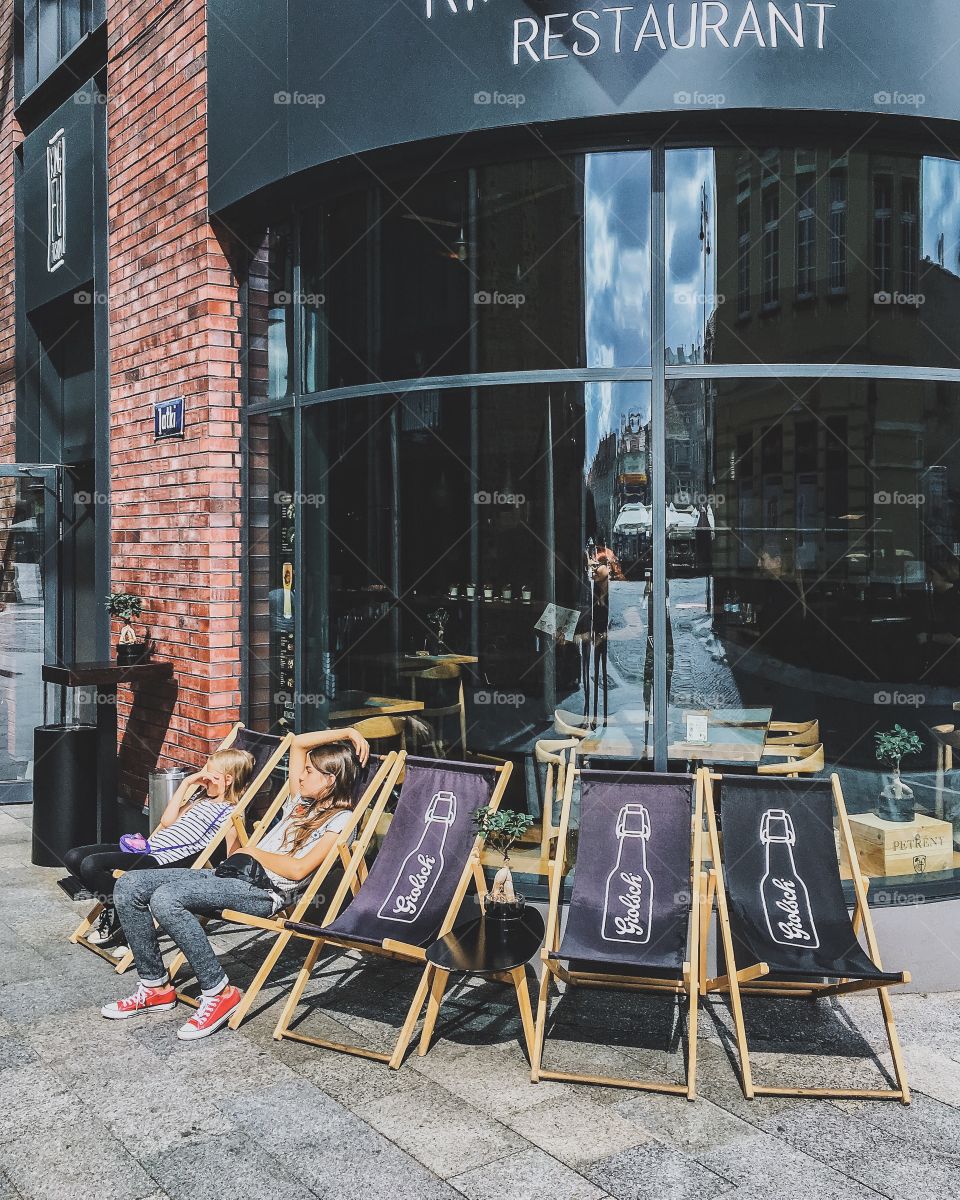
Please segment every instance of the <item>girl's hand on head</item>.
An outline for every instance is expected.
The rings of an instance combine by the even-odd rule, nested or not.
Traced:
[[[355,730],[351,728],[347,728],[344,732],[346,738],[354,748],[361,765],[366,765],[369,758],[370,748],[369,744],[366,739]]]

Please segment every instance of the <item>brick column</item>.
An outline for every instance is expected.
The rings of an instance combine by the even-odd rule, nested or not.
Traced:
[[[130,795],[142,794],[143,774],[162,742],[162,759],[198,763],[238,717],[241,650],[240,539],[240,310],[236,277],[206,215],[206,26],[203,0],[162,8],[146,2],[109,5],[108,128],[110,295],[112,586],[144,595],[144,622],[157,641],[157,656],[172,660],[180,690],[173,705],[143,697],[132,720],[128,707],[120,712],[122,738],[126,727],[121,785]],[[183,395],[186,400],[186,435],[183,441],[154,443],[152,402]]]

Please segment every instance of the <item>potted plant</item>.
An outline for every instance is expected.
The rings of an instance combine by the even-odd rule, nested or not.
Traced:
[[[144,603],[141,598],[123,591],[108,594],[107,603],[110,616],[118,619],[122,625],[117,647],[117,665],[132,665],[150,657],[150,646],[149,639],[138,639],[132,624],[132,620],[141,618]]]
[[[503,866],[498,869],[491,888],[485,899],[485,915],[502,920],[516,919],[522,915],[526,899],[515,890],[510,864],[509,853],[514,844],[528,831],[533,823],[533,818],[527,814],[508,809],[492,810],[489,806],[476,810],[473,817],[474,823],[486,846],[490,847],[503,856]]]
[[[919,753],[923,748],[923,743],[916,733],[895,724],[892,730],[875,733],[877,759],[889,765],[892,771],[892,778],[884,787],[881,793],[877,813],[882,819],[903,823],[912,821],[915,814],[912,789],[902,781],[900,773],[901,760],[908,755]]]

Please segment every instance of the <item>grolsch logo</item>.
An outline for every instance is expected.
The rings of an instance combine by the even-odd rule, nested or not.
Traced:
[[[49,273],[64,265],[66,254],[65,168],[65,133],[62,127],[50,139],[47,146],[47,180],[48,214],[47,263]]]

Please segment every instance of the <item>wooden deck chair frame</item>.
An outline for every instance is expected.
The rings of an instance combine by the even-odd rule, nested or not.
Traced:
[[[275,1027],[273,1036],[277,1040],[290,1039],[321,1048],[387,1063],[391,1069],[399,1069],[410,1045],[421,1013],[428,998],[435,971],[427,961],[424,947],[387,938],[379,946],[326,935],[324,931],[339,915],[349,890],[358,881],[360,868],[389,797],[385,792],[370,814],[364,833],[356,844],[351,860],[321,926],[289,921],[285,924],[295,935],[312,943],[305,960]],[[360,1046],[334,1042],[291,1030],[290,1025],[320,955],[326,946],[422,965],[423,971],[392,1051],[384,1053]],[[481,836],[475,840],[437,935],[442,937],[452,931],[472,878],[482,903],[486,891],[486,882],[480,859]],[[488,805],[494,811],[499,808],[512,772],[512,762],[494,767],[498,777]]]
[[[702,993],[726,992],[729,996],[739,1057],[741,1086],[747,1099],[765,1095],[813,1098],[898,1100],[909,1106],[911,1098],[902,1051],[893,1016],[888,990],[890,984],[867,980],[840,980],[835,983],[782,981],[764,979],[770,970],[767,963],[761,962],[703,982]],[[877,990],[898,1087],[889,1089],[795,1088],[757,1085],[753,1079],[742,1007],[742,995],[816,998],[836,996],[872,989]],[[716,899],[719,940],[726,964],[736,966],[712,783],[723,778],[703,767],[702,771],[709,844],[713,865],[710,873],[705,920],[709,921],[712,902]],[[853,922],[855,931],[863,929],[869,956],[878,969],[883,969],[867,897],[869,879],[862,873],[838,775],[831,776],[832,793],[840,827],[841,841],[850,865],[855,899]],[[902,983],[910,982],[910,972],[902,972]]]
[[[542,973],[539,989],[531,1067],[531,1081],[535,1083],[542,1079],[582,1083],[686,1096],[690,1102],[696,1099],[697,1023],[699,1003],[700,907],[705,898],[706,878],[701,865],[703,813],[702,784],[698,776],[695,780],[695,798],[691,837],[691,914],[689,926],[689,961],[683,964],[683,978],[675,983],[670,980],[620,975],[598,971],[571,971],[549,956],[560,948],[560,914],[561,888],[574,782],[581,772],[576,766],[576,753],[572,752],[566,775],[564,797],[555,855],[549,867],[549,908],[544,946],[541,951]],[[544,1069],[542,1065],[549,1011],[549,991],[554,978],[570,985],[685,995],[689,996],[687,1043],[687,1084],[674,1084],[650,1080],[583,1075]]]
[[[531,827],[529,840],[522,837],[511,850],[511,861],[514,871],[548,877],[552,845],[559,832],[559,825],[554,817],[555,803],[564,793],[567,764],[566,751],[579,746],[579,740],[572,738],[561,739],[541,739],[536,743],[534,753],[534,772],[544,766],[546,770],[541,792],[540,777],[537,773],[537,785],[541,807],[540,830],[535,824]],[[502,866],[502,854],[488,847],[480,855],[484,866],[494,870]]]
[[[223,910],[220,920],[273,934],[273,944],[254,978],[243,992],[241,1001],[231,1016],[229,1026],[235,1030],[244,1021],[257,997],[269,978],[284,950],[295,935],[286,926],[287,921],[302,921],[331,871],[339,861],[346,870],[351,861],[351,844],[357,829],[374,798],[388,799],[404,766],[405,752],[390,751],[383,759],[353,811],[351,818],[338,836],[337,841],[296,902],[287,910],[283,910],[272,917],[260,918],[231,909]],[[289,794],[288,784],[254,828],[247,844],[255,846],[268,830]],[[168,972],[172,981],[187,960],[183,951],[179,951],[171,961]],[[178,998],[195,1008],[199,1004],[195,998],[178,989]]]
[[[212,857],[226,838],[231,825],[236,831],[241,844],[246,844],[248,838],[243,819],[246,810],[259,793],[288,750],[293,734],[287,734],[280,740],[277,748],[254,778],[250,781],[241,798],[234,807],[230,820],[223,825],[189,869],[200,869],[208,865]],[[69,938],[70,942],[84,947],[112,964],[117,974],[123,974],[133,963],[133,954],[129,951],[118,959],[108,949],[94,945],[87,940],[86,935],[105,907],[98,902]],[[239,734],[245,727],[243,723],[237,722],[214,752],[228,749],[233,746]],[[118,871],[113,874],[118,878],[124,873]]]

